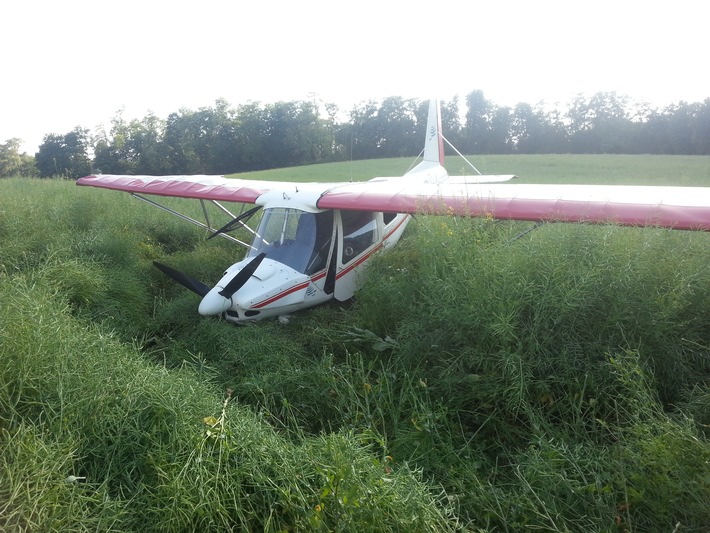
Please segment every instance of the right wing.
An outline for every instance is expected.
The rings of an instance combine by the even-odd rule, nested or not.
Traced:
[[[657,226],[677,229],[710,231],[710,187],[674,187],[652,186],[520,184],[495,183],[487,184],[449,183],[419,183],[401,180],[389,180],[377,183],[364,182],[340,185],[324,193],[317,203],[318,208],[370,210],[375,211],[480,217],[515,220],[599,223],[613,223],[631,226]]]

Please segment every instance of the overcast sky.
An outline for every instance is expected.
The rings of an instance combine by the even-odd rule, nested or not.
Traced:
[[[0,87],[0,143],[14,137],[22,138],[26,150],[33,154],[46,133],[66,133],[79,126],[95,130],[123,108],[125,118],[142,118],[150,111],[163,118],[181,108],[198,109],[224,97],[232,106],[249,101],[273,102],[318,97],[348,110],[355,102],[392,96],[448,99],[480,88],[493,103],[512,106],[520,102],[567,103],[577,95],[611,90],[659,108],[682,100],[696,102],[710,97],[707,26],[710,5],[700,0],[652,2],[629,0],[509,0],[504,2],[434,0],[430,3],[399,0],[360,0],[351,3],[326,0],[276,1],[204,0],[186,3],[175,0],[127,0],[107,2],[76,0],[9,0],[0,11],[0,41],[2,64]]]

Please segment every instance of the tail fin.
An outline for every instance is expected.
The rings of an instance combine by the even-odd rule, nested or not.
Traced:
[[[429,104],[428,118],[427,122],[425,143],[423,159],[430,162],[438,163],[443,166],[444,164],[444,145],[441,130],[442,125],[441,123],[440,106],[438,100],[432,99]]]

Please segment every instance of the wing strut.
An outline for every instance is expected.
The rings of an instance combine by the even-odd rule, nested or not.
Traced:
[[[203,202],[202,206],[207,224],[193,218],[143,196],[137,193],[129,193],[134,197],[151,205],[161,210],[169,213],[183,220],[210,232],[221,237],[236,243],[246,248],[251,249],[251,245],[224,233],[219,233],[216,229],[211,227],[206,209]],[[233,214],[216,201],[211,201],[220,209],[233,218],[235,218]],[[255,233],[252,229],[245,225],[242,225],[252,233]]]

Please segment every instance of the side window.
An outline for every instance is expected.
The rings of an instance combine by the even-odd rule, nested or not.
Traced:
[[[389,224],[391,222],[396,218],[397,214],[398,213],[383,213],[383,221],[385,225]]]
[[[341,211],[341,215],[343,230],[343,239],[342,262],[344,264],[348,262],[364,251],[375,242],[377,230],[377,225],[375,214],[371,212],[351,211]]]

